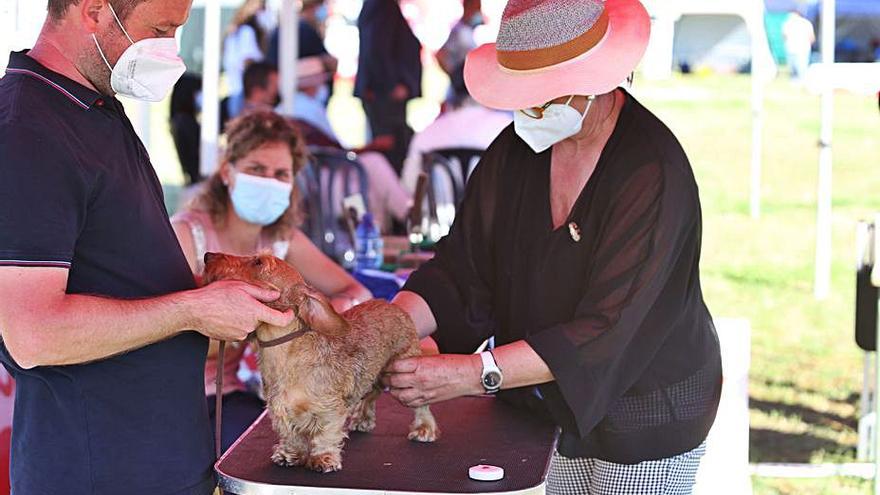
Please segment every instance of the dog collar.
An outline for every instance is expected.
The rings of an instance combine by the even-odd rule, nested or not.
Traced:
[[[268,348],[273,347],[287,343],[297,339],[311,332],[312,328],[305,328],[305,329],[296,331],[275,339],[267,341],[260,340],[255,333],[253,335],[260,348]]]

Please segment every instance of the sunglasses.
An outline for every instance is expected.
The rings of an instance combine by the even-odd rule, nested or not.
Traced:
[[[555,102],[557,98],[537,107],[532,107],[525,109],[519,110],[520,112],[529,117],[537,120],[542,119],[545,111]],[[573,99],[575,95],[571,95],[565,103],[565,105],[569,105]],[[587,96],[587,100],[594,100],[596,95]]]

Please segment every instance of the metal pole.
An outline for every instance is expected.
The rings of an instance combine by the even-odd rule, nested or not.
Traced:
[[[830,292],[831,267],[832,201],[832,153],[834,88],[831,78],[834,61],[835,35],[835,0],[823,0],[822,8],[821,27],[822,42],[821,46],[823,66],[828,77],[823,83],[821,124],[817,202],[817,226],[814,291],[815,298],[819,300],[826,299]]]
[[[873,439],[874,471],[874,495],[880,495],[880,463],[880,431],[880,395],[880,355],[880,322],[878,322],[875,344],[874,361],[874,388],[872,396],[872,402],[874,414],[873,431]],[[869,244],[874,251],[872,259],[875,271],[880,261],[877,257],[877,250],[880,245],[880,238],[878,238],[878,232],[880,232],[880,214],[876,214],[874,221],[874,227],[871,231],[872,240]],[[880,300],[878,300],[878,311],[880,311]]]
[[[202,82],[202,102],[200,160],[200,170],[203,176],[208,176],[218,168],[218,139],[220,120],[220,108],[219,87],[221,48],[221,1],[205,1],[204,6],[204,35],[203,48],[204,52]]]
[[[752,99],[752,133],[750,206],[751,217],[755,219],[760,218],[762,174],[762,140],[763,130],[764,66],[760,52],[760,46],[757,35],[754,31],[760,28],[750,23],[752,32],[751,39],[751,50],[752,54],[751,71]]]
[[[279,28],[280,32],[279,47],[279,68],[280,90],[282,100],[281,107],[281,113],[292,118],[294,110],[294,102],[297,86],[297,78],[296,69],[299,50],[298,43],[298,29],[299,23],[297,5],[296,0],[283,0]]]

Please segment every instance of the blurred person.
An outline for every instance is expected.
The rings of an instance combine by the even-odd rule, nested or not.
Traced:
[[[432,335],[443,354],[399,360],[389,365],[384,382],[403,405],[414,407],[472,394],[496,394],[538,418],[552,421],[562,429],[547,477],[547,494],[691,494],[721,393],[721,361],[718,339],[702,294],[699,271],[702,223],[698,189],[689,160],[671,130],[620,86],[644,55],[649,39],[651,19],[639,0],[544,0],[537,9],[531,0],[510,0],[504,9],[497,41],[470,52],[465,68],[466,85],[475,99],[488,107],[514,111],[514,122],[489,146],[473,174],[451,232],[436,244],[436,256],[414,272],[394,301],[410,314],[422,337]],[[494,348],[476,355],[471,353],[487,338],[494,337]]]
[[[198,278],[204,271],[203,257],[206,252],[220,252],[238,255],[252,255],[269,251],[297,268],[307,282],[329,297],[335,310],[342,312],[372,297],[369,291],[320,251],[298,228],[298,209],[294,178],[305,164],[304,144],[295,127],[285,118],[268,110],[250,110],[228,124],[226,149],[220,167],[186,208],[172,218],[172,225],[191,269]],[[222,447],[225,451],[263,411],[264,405],[257,392],[247,388],[236,375],[247,345],[232,343],[227,349],[222,366],[223,382],[223,417]],[[209,413],[213,421],[215,402],[215,381],[218,370],[218,341],[212,341],[208,352],[204,385]]]
[[[243,82],[244,104],[243,111],[272,111],[277,107],[280,102],[279,87],[279,76],[277,67],[270,63],[266,62],[257,62],[250,65],[245,71],[243,77]]]
[[[227,29],[223,43],[222,64],[229,93],[226,112],[229,118],[235,118],[243,109],[244,105],[243,82],[243,75],[246,68],[252,63],[263,61],[266,42],[266,34],[259,16],[265,9],[265,0],[246,0],[235,13],[231,22]]]
[[[187,186],[201,181],[200,164],[200,151],[201,137],[198,99],[202,86],[202,79],[200,75],[189,73],[185,73],[174,86],[170,100],[170,110],[169,123],[173,140]]]
[[[442,114],[432,123],[414,136],[403,168],[401,181],[404,187],[410,194],[414,193],[418,176],[423,170],[423,154],[430,151],[447,148],[465,148],[485,150],[506,127],[511,123],[513,118],[511,112],[487,108],[474,100],[465,89],[458,99],[458,106]],[[471,164],[460,164],[468,168]]]
[[[812,46],[816,40],[813,24],[801,14],[797,9],[789,13],[788,18],[783,25],[783,35],[787,60],[788,60],[792,79],[798,81],[805,77],[810,61]]]
[[[355,81],[354,95],[361,99],[373,140],[380,137],[392,139],[393,147],[385,154],[399,176],[413,132],[407,122],[407,101],[421,96],[422,65],[420,56],[421,45],[403,15],[397,0],[365,0],[358,19],[360,46],[357,75]]]
[[[162,101],[185,70],[174,39],[177,29],[188,20],[191,1],[171,0],[48,0],[48,16],[32,50],[12,54],[5,78],[0,79],[0,345],[0,360],[16,381],[10,472],[13,494],[210,494],[214,491],[212,438],[204,396],[204,367],[209,338],[240,341],[261,322],[284,326],[293,320],[293,312],[279,313],[261,303],[277,299],[279,293],[242,283],[220,283],[198,288],[170,224],[154,167],[116,95],[152,102]]]
[[[450,78],[450,89],[447,94],[446,105],[455,106],[459,104],[461,99],[467,96],[465,92],[463,74],[465,58],[469,52],[477,47],[474,35],[475,28],[485,22],[481,9],[481,0],[463,0],[463,16],[453,27],[447,40],[436,54],[439,65]]]
[[[299,13],[298,42],[298,59],[319,57],[325,69],[331,76],[320,88],[318,98],[325,107],[333,93],[333,78],[338,68],[338,60],[328,52],[324,43],[325,24],[328,16],[327,2],[323,0],[304,0]],[[280,65],[279,55],[280,29],[275,29],[271,35],[267,55],[267,60],[276,65]]]
[[[403,188],[399,178],[383,153],[390,147],[387,137],[372,141],[363,147],[353,150],[367,172],[369,187],[368,199],[370,208],[382,232],[387,233],[391,230],[392,220],[404,222],[411,203],[411,196]],[[324,69],[319,59],[312,57],[299,60],[297,69],[299,89],[296,96],[293,117],[305,135],[307,144],[341,149],[345,149],[339,140],[329,120],[326,109],[320,99],[320,89],[330,76]]]
[[[274,110],[280,101],[279,90],[279,76],[277,68],[269,62],[254,62],[245,69],[242,79],[243,85],[243,104],[241,113],[257,110]],[[221,112],[220,119],[220,133],[224,131],[227,125],[232,119],[227,112]]]

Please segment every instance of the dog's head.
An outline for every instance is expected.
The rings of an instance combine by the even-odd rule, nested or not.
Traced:
[[[265,304],[282,312],[291,308],[305,325],[319,332],[330,335],[339,335],[348,331],[348,324],[332,307],[325,296],[305,283],[301,275],[294,267],[282,260],[269,254],[242,257],[218,253],[206,253],[204,257],[205,268],[202,283],[206,285],[219,280],[236,280],[246,282],[252,285],[277,291],[280,295],[279,299]]]

